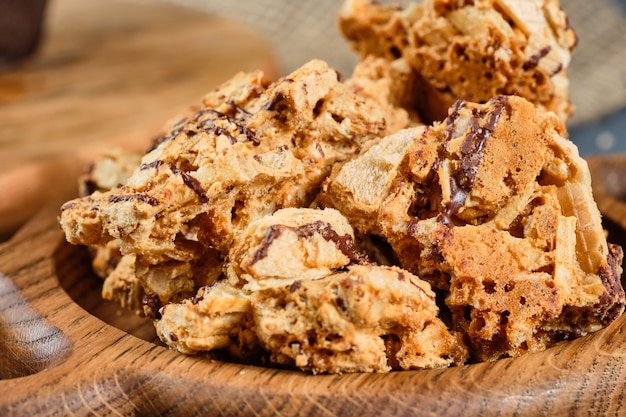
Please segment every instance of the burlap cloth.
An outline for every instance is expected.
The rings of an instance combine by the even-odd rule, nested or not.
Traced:
[[[257,30],[273,46],[281,72],[287,73],[313,58],[325,59],[331,66],[349,75],[355,62],[355,56],[339,33],[336,20],[337,13],[343,0],[167,0],[166,1],[242,22]],[[626,0],[561,0],[561,5],[568,14],[571,23],[580,38],[569,71],[572,101],[577,108],[570,122],[571,127],[616,111],[626,105]],[[406,4],[407,0],[396,1]]]

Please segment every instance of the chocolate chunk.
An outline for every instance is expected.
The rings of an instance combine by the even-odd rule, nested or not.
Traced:
[[[624,290],[621,284],[620,277],[621,265],[623,257],[623,249],[618,245],[609,243],[609,253],[607,257],[607,265],[601,267],[598,273],[605,288],[605,292],[600,298],[597,308],[597,316],[605,327],[621,315],[626,304],[626,299]]]
[[[141,302],[145,313],[149,318],[159,320],[161,317],[159,310],[162,306],[162,304],[157,294],[144,294]]]

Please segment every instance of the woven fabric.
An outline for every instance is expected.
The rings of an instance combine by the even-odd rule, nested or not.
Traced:
[[[350,74],[356,61],[354,54],[340,34],[337,25],[337,14],[343,2],[339,0],[293,1],[289,0],[164,0],[218,16],[240,21],[255,30],[269,42],[275,52],[281,72],[287,73],[313,58],[323,59],[332,66],[345,74]],[[579,37],[579,43],[570,66],[571,98],[576,110],[569,124],[576,125],[609,114],[626,105],[626,0],[561,0],[562,7],[568,14],[572,25]],[[409,1],[395,1],[405,5]]]

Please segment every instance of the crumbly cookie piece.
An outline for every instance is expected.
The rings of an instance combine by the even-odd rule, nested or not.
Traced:
[[[319,201],[322,205],[336,208],[347,216],[358,234],[379,236],[391,245],[401,265],[443,292],[455,326],[468,336],[475,360],[487,360],[541,350],[554,341],[576,337],[606,326],[622,313],[626,299],[620,282],[622,249],[607,243],[591,190],[589,170],[573,144],[564,137],[566,131],[554,114],[537,109],[525,99],[512,96],[498,96],[484,105],[458,100],[443,123],[399,132],[384,139],[365,153],[336,169],[324,185]]]
[[[228,279],[220,280],[201,288],[196,296],[178,304],[168,304],[154,314],[157,332],[163,341],[175,349],[185,353],[223,349],[227,349],[239,359],[254,348],[254,338],[248,337],[252,327],[250,297],[255,290],[276,286],[287,287],[298,279],[319,279],[353,263],[362,261],[361,256],[355,251],[353,231],[345,218],[335,209],[285,208],[254,221],[236,236],[224,265],[225,274]],[[136,276],[133,271],[125,276]],[[179,278],[172,282],[185,282]]]
[[[104,192],[112,189],[125,183],[140,163],[142,155],[136,151],[125,150],[120,148],[115,148],[107,151],[91,164],[86,172],[79,179],[78,183],[80,196],[87,196],[97,191]],[[121,242],[117,240],[113,240],[104,245],[95,245],[90,248],[93,252],[92,261],[93,271],[102,278],[106,278],[116,267],[120,263],[122,256],[119,249]]]
[[[428,284],[409,273],[398,268],[373,265],[358,265],[341,272],[316,280],[298,280],[289,286],[268,288],[252,294],[252,304],[256,335],[266,350],[270,352],[270,360],[278,364],[293,366],[316,373],[373,372],[385,372],[394,369],[415,369],[445,367],[464,363],[469,353],[460,334],[448,331],[447,327],[438,317],[438,308],[435,302],[435,295]]]
[[[117,302],[121,307],[134,311],[139,314],[147,314],[153,316],[161,305],[160,299],[166,299],[170,301],[179,301],[194,294],[198,287],[214,282],[221,274],[221,256],[215,251],[207,250],[200,261],[193,264],[173,261],[156,265],[152,265],[142,262],[143,258],[134,253],[122,255],[120,248],[122,243],[121,239],[114,239],[103,245],[91,245],[92,259],[92,268],[97,275],[104,279],[102,294],[103,299]],[[79,188],[81,196],[87,196],[96,191],[105,192],[122,186],[140,165],[142,156],[139,152],[116,148],[106,152],[91,165],[86,173],[79,180]],[[149,293],[151,297],[143,298]]]
[[[499,94],[520,95],[540,107],[554,112],[564,121],[571,112],[567,69],[577,38],[557,0],[480,0],[465,2],[445,0],[432,0],[402,8],[397,5],[384,5],[364,0],[347,0],[339,15],[340,26],[344,35],[362,58],[371,55],[384,57],[392,61],[403,59],[413,68],[415,75],[404,88],[421,101],[415,103],[424,122],[444,119],[447,108],[459,99],[482,103]]]
[[[174,126],[153,150],[144,156],[140,165],[123,187],[70,202],[64,206],[61,222],[69,242],[93,244],[105,243],[112,238],[122,238],[122,252],[137,252],[155,257],[179,258],[188,256],[189,250],[178,246],[175,241],[184,224],[203,230],[199,239],[210,240],[212,245],[225,252],[230,242],[234,225],[243,224],[283,206],[305,206],[316,188],[334,162],[345,159],[386,129],[383,113],[376,104],[350,92],[345,84],[338,81],[336,72],[320,61],[313,61],[290,75],[269,86],[260,74],[241,74],[204,98],[206,106]],[[96,204],[99,208],[96,216],[88,214]]]
[[[239,361],[255,355],[276,364],[294,366],[316,373],[333,373],[441,367],[462,363],[467,359],[468,350],[460,334],[449,331],[439,317],[434,293],[428,283],[397,267],[386,267],[369,264],[355,252],[352,229],[343,216],[334,209],[285,208],[254,222],[237,239],[228,255],[227,278],[200,289],[197,295],[180,303],[171,303],[161,307],[154,322],[161,341],[180,352],[192,354],[202,351],[227,350]]]
[[[154,323],[158,337],[170,347],[182,353],[193,354],[203,351],[226,350],[231,354],[233,358],[242,359],[257,353],[257,360],[260,355],[257,338],[251,330],[251,306],[250,293],[234,287],[226,280],[221,280],[210,286],[201,287],[195,297],[187,299],[180,303],[170,303],[161,308]]]
[[[139,165],[142,157],[141,152],[115,148],[107,151],[91,164],[86,173],[79,178],[79,195],[84,196],[89,195],[96,191],[104,192],[112,189],[125,183]]]
[[[117,239],[121,255],[135,254],[137,277],[152,306],[156,295],[161,304],[187,296],[189,290],[197,291],[197,283],[207,284],[214,278],[194,275],[195,265],[207,258],[213,259],[225,256],[236,233],[251,222],[284,207],[306,207],[313,201],[321,183],[335,163],[345,160],[364,149],[390,129],[385,118],[394,112],[383,97],[374,98],[355,86],[370,82],[355,80],[348,84],[324,62],[315,60],[274,83],[265,80],[261,73],[240,74],[205,96],[202,105],[180,121],[173,123],[169,131],[156,141],[124,184],[109,190],[97,190],[88,196],[73,200],[63,206],[59,221],[70,243],[102,246]],[[406,117],[406,112],[398,108],[398,121]]]
[[[226,279],[211,286],[202,288],[196,296],[179,304],[171,303],[161,308],[159,319],[154,321],[158,336],[172,348],[186,354],[194,354],[204,351],[227,350],[233,358],[240,360],[257,360],[266,357],[269,362],[282,366],[292,366],[315,373],[387,372],[392,370],[434,368],[463,364],[468,356],[468,349],[460,332],[450,332],[439,318],[434,293],[428,284],[409,273],[398,268],[373,265],[355,265],[345,272],[333,273],[319,279],[294,280],[290,285],[274,286],[251,292],[233,287]]]
[[[370,99],[379,101],[385,112],[385,119],[387,123],[387,132],[391,133],[413,125],[421,124],[419,114],[414,110],[417,106],[412,91],[407,86],[414,85],[415,73],[405,60],[399,59],[392,61],[384,58],[371,55],[364,58],[357,63],[350,78],[346,80],[346,84],[357,94],[366,96]]]
[[[310,209],[287,208],[253,222],[235,237],[225,265],[225,272],[232,285],[250,290],[279,285],[288,285],[297,279],[316,279],[328,275],[333,271],[353,263],[363,261],[364,257],[355,250],[353,229],[344,216],[334,209]]]

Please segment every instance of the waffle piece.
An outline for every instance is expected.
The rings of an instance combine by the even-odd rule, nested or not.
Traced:
[[[180,303],[171,303],[162,307],[154,323],[158,337],[170,347],[182,353],[193,354],[203,351],[225,350],[229,352],[233,358],[242,359],[252,356],[260,357],[258,342],[254,333],[250,331],[251,304],[249,292],[234,288],[225,279],[210,286],[201,287],[195,297],[186,300]]]
[[[308,209],[286,208],[252,223],[236,236],[228,255],[225,271],[232,285],[250,290],[279,285],[287,285],[298,279],[316,279],[329,275],[332,271],[365,259],[355,250],[353,230],[343,215],[333,209]]]
[[[541,108],[553,111],[564,121],[571,112],[567,68],[577,40],[557,0],[480,0],[465,2],[455,2],[447,0],[432,0],[402,8],[396,5],[384,5],[363,0],[347,0],[339,15],[340,26],[344,35],[362,58],[372,54],[392,61],[403,59],[413,68],[415,75],[405,89],[418,100],[415,104],[422,119],[426,122],[445,119],[447,108],[458,99],[483,103],[499,94],[518,95],[526,98]]]
[[[157,139],[123,186],[108,190],[97,190],[89,195],[69,202],[62,207],[60,223],[70,243],[102,246],[115,239],[121,255],[135,255],[137,277],[150,305],[157,306],[186,297],[214,279],[213,268],[209,268],[209,277],[196,265],[209,257],[211,266],[225,256],[236,233],[254,220],[284,207],[305,207],[312,202],[322,181],[335,163],[345,160],[368,146],[389,128],[385,116],[392,117],[392,107],[383,98],[361,93],[372,88],[357,88],[373,81],[353,78],[350,84],[343,82],[337,73],[321,61],[312,61],[273,84],[264,79],[261,73],[240,74],[205,96],[202,106],[171,126],[165,135]],[[406,112],[398,108],[398,121],[406,117]],[[126,303],[136,306],[141,300]]]
[[[394,369],[415,369],[445,367],[465,362],[468,352],[461,335],[450,331],[438,317],[438,308],[435,302],[435,295],[428,284],[400,268],[371,265],[358,265],[341,272],[316,280],[299,280],[288,286],[268,288],[255,292],[252,297],[253,314],[256,334],[262,345],[271,354],[270,360],[281,365],[295,366],[315,373],[384,372]]]
[[[582,335],[606,326],[623,312],[625,300],[619,277],[621,273],[621,248],[607,244],[598,210],[593,199],[588,168],[575,146],[564,137],[564,127],[554,115],[537,109],[525,99],[511,96],[498,96],[483,105],[458,100],[443,123],[399,132],[384,139],[365,153],[336,169],[324,185],[319,201],[322,205],[336,208],[348,217],[358,235],[378,235],[391,245],[401,265],[443,292],[456,328],[468,335],[475,360],[488,360],[544,349],[553,342]]]
[[[386,267],[369,264],[354,251],[352,229],[343,216],[334,209],[285,208],[251,223],[235,242],[228,255],[226,278],[201,289],[197,295],[180,303],[170,303],[160,309],[155,321],[157,332],[162,341],[180,352],[192,354],[202,351],[227,350],[237,360],[252,359],[254,352],[257,362],[262,358],[281,366],[295,366],[314,373],[333,373],[441,367],[462,363],[466,360],[468,352],[460,334],[449,331],[439,317],[434,293],[426,282],[396,267]],[[336,272],[347,267],[346,272]]]
[[[115,148],[107,151],[91,164],[86,173],[79,178],[79,195],[84,196],[89,195],[96,191],[104,192],[112,189],[125,183],[139,165],[142,157],[141,152],[125,150],[120,148]]]

